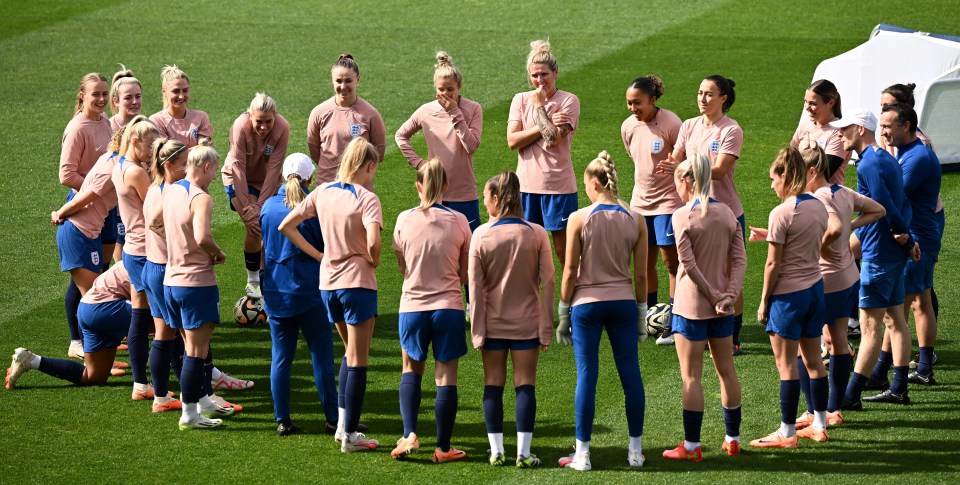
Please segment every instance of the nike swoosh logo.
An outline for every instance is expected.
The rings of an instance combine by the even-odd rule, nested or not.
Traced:
[[[475,219],[475,220],[468,221],[468,224],[472,224],[478,221],[478,220]]]
[[[668,237],[670,237],[674,236],[674,233],[666,233],[665,235]]]
[[[95,149],[95,151],[99,151],[103,148],[102,144],[101,146],[97,146]]]
[[[866,296],[862,296],[864,297],[860,297],[859,300],[862,300],[860,301],[865,300],[869,298]]]
[[[564,218],[561,219],[561,222],[565,222],[569,219],[569,215],[568,217]]]

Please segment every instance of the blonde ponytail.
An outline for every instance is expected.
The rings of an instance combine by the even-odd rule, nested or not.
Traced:
[[[436,204],[441,203],[444,193],[444,187],[447,182],[446,172],[438,158],[433,158],[420,166],[417,171],[417,182],[420,184],[423,196],[420,209],[424,211]]]
[[[293,209],[303,201],[307,195],[302,185],[304,183],[296,173],[292,173],[287,178],[285,185],[285,199],[284,204],[288,209]]]
[[[354,173],[367,163],[377,163],[379,160],[379,154],[373,144],[361,137],[357,137],[352,139],[345,149],[341,159],[338,174],[338,180],[342,182],[348,182]]]
[[[676,170],[677,177],[685,179],[693,185],[695,198],[700,204],[701,217],[708,213],[711,187],[712,169],[709,158],[705,154],[699,153],[693,153],[692,155],[679,164]]]
[[[602,188],[607,192],[615,197],[619,197],[618,184],[618,175],[616,167],[610,155],[604,150],[599,153],[597,157],[589,163],[585,171],[587,174],[599,181]]]

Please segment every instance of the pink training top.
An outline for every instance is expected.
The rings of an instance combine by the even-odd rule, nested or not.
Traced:
[[[81,302],[89,304],[95,304],[104,303],[121,300],[129,300],[131,297],[131,287],[129,275],[122,261],[117,261],[114,265],[96,278],[89,291],[81,298]]]
[[[824,282],[824,293],[831,293],[845,290],[859,280],[859,271],[855,263],[854,257],[849,248],[849,241],[851,230],[851,222],[854,212],[862,210],[866,197],[857,192],[838,184],[834,184],[816,190],[813,195],[822,202],[827,212],[836,214],[842,224],[840,237],[828,246],[828,253],[827,258],[820,254],[820,267]]]
[[[743,142],[743,133],[736,121],[724,116],[710,127],[704,124],[706,118],[701,116],[683,121],[675,148],[683,150],[688,158],[694,153],[704,153],[708,155],[712,166],[720,154],[728,154],[739,158]],[[733,167],[724,178],[711,181],[711,196],[721,202],[728,205],[737,217],[744,213],[733,179],[736,166],[736,161]]]
[[[518,150],[518,165],[517,172],[522,192],[544,194],[568,194],[577,192],[576,177],[573,167],[571,155],[571,142],[576,131],[580,113],[579,99],[571,93],[557,90],[544,105],[548,117],[559,112],[564,112],[572,119],[573,129],[559,145],[549,148],[546,141],[541,138]],[[512,101],[507,122],[520,121],[523,129],[529,129],[537,126],[534,116],[534,109],[530,99],[534,91],[517,93]]]
[[[810,194],[806,193],[797,196],[791,196],[770,212],[767,241],[783,245],[782,249],[779,274],[772,291],[773,296],[808,289],[822,278],[819,261],[819,255],[822,239],[827,227],[828,216],[823,204]]]
[[[167,251],[166,240],[149,228],[145,228],[145,249],[147,260],[156,264],[167,264]],[[151,185],[143,201],[143,213],[147,218],[158,209],[162,211],[162,190],[161,186]]]
[[[111,177],[116,191],[120,216],[126,230],[124,240],[123,251],[132,256],[146,256],[145,237],[146,230],[143,206],[143,200],[136,189],[124,183],[124,176],[132,168],[137,166],[132,160],[119,157],[113,168]],[[140,165],[139,167],[145,171],[147,167]]]
[[[187,109],[184,119],[176,119],[165,109],[150,116],[149,120],[157,127],[161,137],[171,138],[185,144],[188,149],[198,145],[199,139],[203,137],[212,139],[213,129],[206,112],[198,110]]]
[[[672,153],[678,137],[681,124],[680,118],[673,112],[659,107],[651,123],[640,121],[634,116],[630,116],[622,123],[621,134],[624,145],[635,164],[635,183],[630,206],[644,216],[652,215],[671,214],[683,204],[674,184],[673,175],[655,172],[657,164],[666,159]]]
[[[581,243],[581,256],[571,306],[604,301],[635,300],[635,294],[633,290],[630,260],[639,237],[638,220],[642,221],[641,216],[620,205],[612,205],[596,203],[576,211],[583,219],[583,227],[579,236]]]
[[[385,153],[386,145],[385,127],[380,113],[360,96],[351,107],[341,107],[336,104],[335,98],[332,97],[312,109],[309,119],[307,130],[307,141],[311,158],[317,163],[316,180],[317,185],[337,180],[340,161],[344,150],[353,138],[359,136],[365,138],[374,145],[382,161]],[[368,191],[372,191],[372,187],[366,187]]]
[[[97,120],[91,120],[81,112],[75,115],[68,124],[63,132],[59,171],[59,183],[78,191],[86,176],[100,157],[107,152],[109,143],[113,134],[109,120],[103,115]]]
[[[260,190],[260,196],[254,203],[261,204],[276,194],[281,183],[283,161],[286,155],[290,130],[290,125],[281,114],[276,114],[272,129],[265,138],[260,138],[253,129],[249,113],[245,112],[238,117],[232,127],[229,138],[230,148],[222,169],[222,178],[224,186],[233,186],[238,193],[248,186]]]
[[[488,338],[524,340],[538,338],[542,345],[550,345],[553,333],[554,277],[553,255],[547,233],[540,225],[529,223],[519,218],[502,218],[483,224],[473,233],[470,246],[469,275],[471,329],[473,346],[479,349]]]
[[[418,108],[396,133],[395,138],[397,144],[410,165],[417,169],[424,160],[416,153],[409,139],[418,131],[422,130],[427,146],[429,159],[438,158],[445,169],[449,185],[443,197],[443,201],[454,202],[474,201],[478,199],[473,163],[473,155],[480,145],[483,121],[482,109],[479,104],[461,96],[459,100],[459,107],[448,112],[443,109],[438,101],[427,103]]]
[[[118,130],[126,125],[129,120],[126,122],[122,120],[122,116],[119,112],[109,119],[112,132],[114,133]]]
[[[104,153],[86,176],[82,184],[79,192],[92,192],[98,196],[90,203],[67,218],[87,237],[91,239],[98,238],[103,227],[104,221],[110,210],[117,206],[118,200],[112,178],[113,168],[118,157],[115,153]]]
[[[378,289],[374,266],[369,260],[366,226],[375,222],[381,229],[383,225],[382,208],[379,198],[372,192],[360,186],[341,182],[333,182],[320,185],[303,200],[292,212],[308,218],[317,216],[325,244],[324,256],[320,265],[319,289],[327,291],[353,288]]]
[[[193,216],[190,205],[197,196],[210,196],[198,186],[184,179],[173,184],[166,184],[162,196],[164,226],[168,253],[168,260],[163,284],[167,286],[190,287],[208,287],[217,285],[212,256],[197,243],[193,227]]]
[[[747,263],[742,229],[732,211],[727,205],[711,199],[707,215],[701,215],[701,206],[699,201],[690,202],[676,211],[672,217],[673,226],[676,237],[680,265],[678,270],[673,308],[673,313],[695,321],[720,317],[715,310],[715,303],[726,294],[736,299],[742,289]],[[691,275],[699,274],[708,283],[706,288],[698,288]]]
[[[466,281],[468,269],[468,255],[471,233],[466,217],[460,213],[440,205],[436,205],[426,210],[416,208],[405,211],[398,216],[393,237],[393,247],[404,262],[405,267],[402,293],[399,309],[400,313],[448,309],[463,310],[462,283]]]
[[[851,152],[843,149],[843,143],[840,131],[829,127],[829,124],[821,125],[818,126],[805,117],[800,123],[791,141],[790,145],[794,148],[799,148],[801,141],[809,137],[815,141],[822,150],[828,155],[833,155],[843,159],[843,163],[828,183],[843,185],[845,178],[844,172],[851,157]],[[839,118],[834,118],[831,122],[836,120]]]

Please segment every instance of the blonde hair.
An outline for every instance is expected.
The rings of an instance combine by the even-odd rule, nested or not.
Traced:
[[[92,83],[107,82],[107,78],[101,74],[96,72],[91,72],[83,76],[80,81],[76,99],[75,107],[72,114],[75,115],[83,110],[83,94],[85,89],[88,84]]]
[[[297,173],[291,173],[288,177],[285,183],[285,195],[286,197],[284,203],[287,208],[293,209],[303,201],[307,195],[302,185],[304,181],[300,177]]]
[[[491,196],[497,198],[496,207],[500,218],[510,215],[521,216],[522,212],[522,204],[520,192],[520,185],[518,177],[514,172],[507,170],[494,176],[487,181],[486,186]]]
[[[711,188],[712,168],[708,156],[702,153],[692,153],[691,156],[679,164],[676,169],[676,177],[684,179],[693,185],[695,198],[700,204],[701,216],[705,216],[708,212],[709,204],[709,196]]]
[[[358,65],[350,53],[341,53],[331,66],[331,71],[338,67],[342,67],[351,70],[359,77],[360,74]]]
[[[131,138],[135,137],[139,140],[143,140],[150,135],[158,136],[159,132],[155,125],[149,121],[147,117],[142,115],[137,115],[127,123],[125,132],[122,137],[119,148],[120,153],[124,154],[130,149]]]
[[[190,82],[189,78],[184,71],[183,71],[175,64],[173,65],[165,65],[162,69],[160,74],[161,78],[161,87],[165,88],[168,83],[180,79]],[[167,108],[167,102],[164,96],[163,103],[165,108]]]
[[[598,180],[604,190],[616,197],[619,197],[618,186],[618,176],[615,164],[608,153],[604,150],[599,153],[597,157],[588,164],[585,170],[585,173]]]
[[[110,105],[112,114],[117,114],[118,109],[119,97],[118,91],[121,86],[134,84],[142,88],[140,81],[135,77],[133,71],[128,69],[122,64],[120,64],[121,70],[115,73],[111,81],[110,96]]]
[[[454,79],[459,87],[462,83],[462,75],[460,71],[453,63],[448,53],[444,51],[438,51],[436,55],[437,64],[435,66],[434,80],[441,79]]]
[[[533,64],[545,64],[555,73],[558,69],[558,63],[556,57],[552,54],[550,43],[545,40],[535,40],[530,43],[531,50],[527,58],[527,66],[528,70]]]
[[[181,142],[177,140],[169,138],[158,138],[154,143],[152,147],[153,161],[152,165],[153,177],[152,185],[159,185],[165,181],[166,170],[165,165],[174,161],[181,156],[185,155],[186,146]]]
[[[446,172],[439,159],[433,158],[425,163],[421,164],[417,171],[417,181],[421,186],[425,198],[421,201],[420,209],[424,211],[436,204],[441,203],[444,193],[444,187],[447,182]]]
[[[818,174],[828,181],[829,177],[830,165],[827,156],[822,148],[818,145],[814,144],[811,148],[805,149],[801,153],[804,164],[807,169],[814,168]]]
[[[189,153],[187,160],[187,167],[200,167],[208,163],[219,166],[220,156],[214,148],[209,146],[199,145],[192,148]]]
[[[266,113],[275,113],[277,108],[275,101],[272,97],[263,92],[257,92],[255,95],[248,109],[248,112],[260,111]]]
[[[784,147],[778,153],[771,167],[772,172],[783,178],[783,183],[786,197],[801,195],[805,190],[806,184],[806,167],[803,158],[795,148],[789,147]]]
[[[352,139],[345,149],[341,159],[338,174],[338,180],[345,182],[366,163],[379,163],[379,154],[373,144],[361,137],[357,137]]]

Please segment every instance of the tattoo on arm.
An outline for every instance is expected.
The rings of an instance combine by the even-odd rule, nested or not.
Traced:
[[[542,137],[546,142],[552,144],[557,138],[557,129],[553,124],[546,112],[545,108],[541,106],[541,107],[535,109],[534,114],[534,118],[537,123],[539,129]]]

